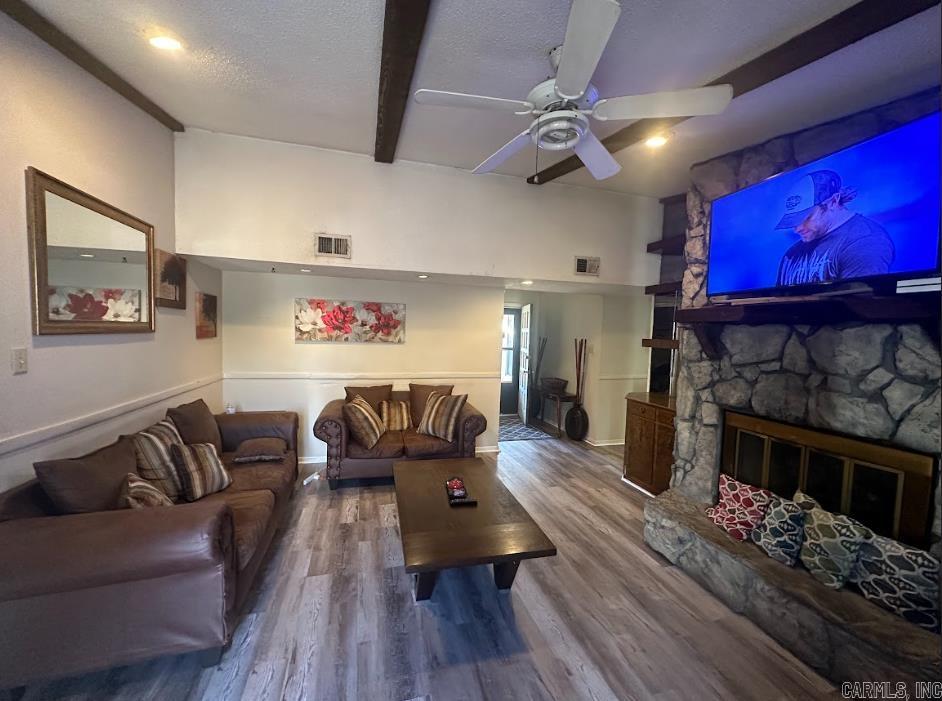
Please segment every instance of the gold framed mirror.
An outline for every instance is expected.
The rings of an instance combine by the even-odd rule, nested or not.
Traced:
[[[154,231],[153,226],[30,166],[26,172],[27,214],[32,292],[33,335],[136,333],[155,331],[155,312],[153,278],[154,252]]]

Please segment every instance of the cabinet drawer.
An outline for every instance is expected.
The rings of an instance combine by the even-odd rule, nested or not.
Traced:
[[[652,406],[631,400],[628,400],[628,416],[637,416],[649,419],[654,421],[656,414],[656,409]]]
[[[659,423],[665,424],[673,426],[675,414],[673,411],[658,408],[656,411],[656,421]]]

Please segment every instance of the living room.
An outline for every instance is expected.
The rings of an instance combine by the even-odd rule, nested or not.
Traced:
[[[0,343],[11,364],[0,376],[0,639],[0,699],[826,698],[939,692],[940,427],[938,163],[940,12],[939,2],[676,3],[666,7],[612,0],[564,0],[538,4],[425,2],[267,4],[0,0],[0,275],[6,284]],[[860,211],[891,233],[889,268],[845,273],[842,286],[795,263],[812,216],[843,224]],[[517,322],[509,349],[501,321],[509,311]],[[506,418],[527,430],[505,435]],[[866,208],[881,194],[886,212]]]

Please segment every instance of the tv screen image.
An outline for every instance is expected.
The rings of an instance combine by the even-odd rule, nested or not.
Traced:
[[[707,292],[711,296],[782,289],[798,285],[819,285],[886,276],[902,278],[934,273],[939,267],[940,205],[940,116],[937,112],[883,134],[721,198],[712,201]]]

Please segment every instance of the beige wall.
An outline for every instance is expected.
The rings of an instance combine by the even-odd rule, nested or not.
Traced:
[[[164,406],[202,395],[218,407],[221,399],[221,341],[195,341],[192,297],[197,289],[219,291],[219,272],[191,262],[187,311],[158,310],[156,334],[93,336],[33,337],[31,333],[24,171],[31,165],[94,195],[156,226],[157,246],[174,247],[174,159],[172,134],[165,128],[0,13],[0,278],[5,299],[0,307],[0,490],[32,477],[33,460],[76,454],[110,441],[120,433],[142,427],[163,414]],[[28,348],[29,373],[13,377],[9,357],[11,347]]]
[[[301,414],[301,457],[310,463],[325,459],[326,446],[312,435],[313,422],[327,401],[344,396],[344,385],[393,384],[396,389],[408,389],[409,382],[455,385],[455,393],[469,393],[469,401],[485,414],[489,428],[478,440],[478,448],[496,448],[499,400],[499,355],[503,289],[328,277],[227,271],[223,273],[224,398],[241,409],[290,409]],[[397,302],[406,304],[406,339],[404,345],[295,343],[293,325],[293,304],[296,297],[313,297],[357,301]]]

